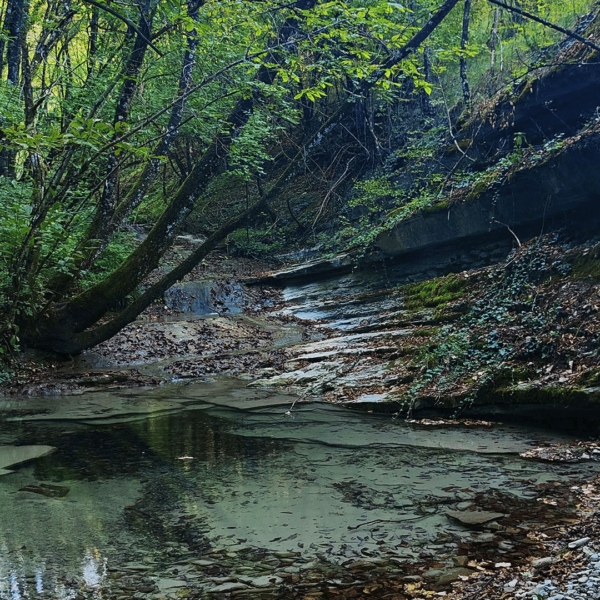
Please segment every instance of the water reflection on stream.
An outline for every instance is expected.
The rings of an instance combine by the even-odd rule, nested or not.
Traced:
[[[555,466],[521,460],[516,453],[553,436],[517,428],[500,427],[489,430],[414,430],[387,417],[357,414],[325,404],[298,404],[290,417],[285,415],[293,398],[279,393],[244,389],[244,382],[226,382],[175,386],[149,392],[131,392],[63,398],[0,401],[0,444],[45,444],[57,447],[55,453],[14,469],[14,473],[0,477],[0,595],[1,599],[101,597],[101,591],[115,583],[110,573],[143,573],[151,579],[146,592],[138,583],[137,592],[148,598],[175,597],[183,582],[198,590],[215,584],[199,569],[181,566],[217,548],[247,575],[257,576],[248,565],[248,548],[265,549],[270,553],[299,553],[282,565],[303,564],[318,556],[337,562],[363,556],[409,558],[430,545],[440,531],[470,536],[464,528],[449,522],[439,501],[467,500],[476,492],[495,487],[514,494],[531,495],[536,482],[571,477],[592,477],[596,467],[588,465]],[[48,483],[69,488],[65,498],[55,498],[19,489]]]

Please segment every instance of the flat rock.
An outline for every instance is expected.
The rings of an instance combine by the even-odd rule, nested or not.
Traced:
[[[12,473],[7,468],[38,458],[51,454],[56,448],[44,445],[30,445],[28,446],[0,446],[0,476]]]
[[[446,515],[466,525],[481,525],[506,516],[506,515],[502,513],[483,511],[447,511]]]
[[[360,344],[366,344],[374,342],[381,339],[386,340],[393,340],[412,335],[414,330],[410,328],[403,328],[401,329],[380,331],[347,335],[334,338],[330,338],[309,343],[289,350],[290,354],[298,355],[299,354],[304,355],[331,351],[339,353],[350,347],[355,347]]]
[[[248,577],[240,577],[241,581],[253,587],[258,588],[265,588],[281,584],[283,580],[279,577],[272,575],[266,575],[252,578]]]
[[[193,560],[189,561],[189,563],[197,566],[204,567],[211,566],[215,564],[215,561],[208,560],[204,559],[199,559],[197,560]]]
[[[326,274],[329,275],[347,273],[351,271],[354,265],[354,259],[352,255],[348,254],[340,254],[332,258],[322,259],[324,258],[315,259],[274,272],[262,278],[250,279],[247,283],[268,284],[304,280],[309,276],[314,276]]]
[[[422,577],[429,580],[434,579],[441,577],[444,573],[444,571],[440,569],[429,569],[429,570],[423,573]]]
[[[582,546],[586,545],[590,540],[589,536],[578,540],[576,540],[568,544],[568,548],[571,549],[575,549]]]
[[[534,560],[533,560],[531,564],[534,569],[536,569],[540,570],[546,568],[555,562],[555,559],[552,557],[545,557]]]
[[[459,567],[446,570],[437,578],[436,583],[441,586],[444,586],[458,580],[462,577],[466,576],[470,576],[474,571],[470,569]]]
[[[63,498],[67,496],[70,490],[67,486],[63,486],[48,484],[41,484],[39,485],[30,485],[23,487],[18,490],[21,492],[29,492],[34,493],[48,497],[55,498]]]

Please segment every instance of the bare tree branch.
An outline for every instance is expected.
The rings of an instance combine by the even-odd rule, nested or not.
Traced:
[[[83,1],[104,11],[109,13],[126,24],[134,31],[143,38],[152,49],[161,57],[165,55],[152,43],[151,39],[143,34],[138,27],[136,27],[134,23],[126,17],[109,7],[94,0],[83,0]]]

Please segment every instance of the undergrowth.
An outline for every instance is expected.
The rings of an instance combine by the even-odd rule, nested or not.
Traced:
[[[597,258],[596,247],[571,255],[560,245],[556,233],[544,237],[544,244],[535,239],[512,254],[501,264],[481,271],[464,280],[452,275],[403,287],[407,306],[411,311],[433,306],[444,313],[453,310],[452,303],[459,300],[469,308],[451,324],[437,322],[433,335],[427,337],[403,367],[416,374],[413,381],[401,394],[402,412],[410,415],[422,397],[451,397],[459,413],[486,390],[496,389],[506,377],[506,373],[527,373],[526,379],[545,377],[554,372],[557,385],[576,375],[573,365],[595,364],[600,353],[596,318],[591,318],[596,309],[590,301],[600,279],[600,262]]]

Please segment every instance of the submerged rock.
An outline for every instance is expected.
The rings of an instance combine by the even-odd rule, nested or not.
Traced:
[[[482,511],[468,511],[447,511],[447,516],[456,520],[466,525],[481,525],[506,516],[506,515],[502,513]]]
[[[29,492],[34,493],[48,497],[53,498],[63,498],[67,496],[70,490],[67,486],[63,486],[48,484],[41,484],[39,485],[29,485],[19,489],[20,492]]]

